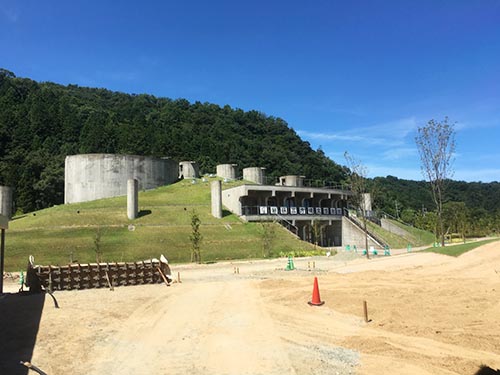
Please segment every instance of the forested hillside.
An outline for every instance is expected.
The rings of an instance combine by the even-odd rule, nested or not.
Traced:
[[[0,184],[15,187],[15,206],[18,211],[27,212],[62,203],[64,195],[64,159],[66,155],[85,153],[120,153],[171,157],[175,160],[197,160],[202,173],[214,173],[217,164],[236,163],[242,168],[252,166],[265,167],[267,175],[271,178],[287,174],[305,175],[309,179],[342,183],[346,178],[345,169],[324,155],[321,150],[315,151],[290,128],[284,120],[260,113],[200,102],[191,103],[183,99],[156,98],[150,95],[132,95],[101,89],[79,87],[74,85],[64,86],[52,83],[40,83],[24,78],[18,78],[11,72],[0,68]],[[421,214],[435,210],[425,181],[408,181],[389,176],[371,179],[374,193],[374,208],[388,213],[423,228],[432,229],[432,215]],[[458,211],[463,212],[479,226],[495,230],[500,224],[500,183],[472,183],[449,181],[447,193],[448,210],[454,218]]]
[[[325,156],[321,150],[315,152],[308,142],[304,142],[284,120],[253,111],[248,111],[199,102],[192,104],[183,99],[174,100],[146,95],[132,95],[97,89],[36,82],[30,79],[18,78],[10,71],[0,70],[0,184],[15,187],[16,209],[26,212],[62,203],[64,195],[64,159],[66,155],[85,153],[116,153],[161,156],[168,156],[175,160],[196,160],[200,165],[201,172],[214,173],[217,164],[235,163],[242,167],[257,166],[266,168],[266,174],[271,177],[287,174],[302,174],[308,178],[341,182],[345,176],[344,169]]]
[[[453,233],[464,232],[481,235],[495,233],[500,230],[500,182],[485,183],[448,180],[446,185],[444,209],[443,213],[446,225]],[[374,178],[370,183],[374,196],[374,204],[375,208],[400,219],[405,222],[433,232],[436,218],[434,214],[435,206],[432,200],[428,183],[424,181],[416,181],[400,179],[392,176]]]

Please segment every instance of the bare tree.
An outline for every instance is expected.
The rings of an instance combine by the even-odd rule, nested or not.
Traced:
[[[432,119],[424,126],[418,128],[418,133],[415,140],[420,156],[422,173],[425,179],[429,181],[433,200],[436,206],[438,222],[439,234],[442,247],[445,243],[443,217],[442,218],[444,193],[446,186],[446,182],[453,176],[452,159],[455,149],[455,135],[454,124],[449,122],[448,116],[443,121],[439,122]]]
[[[367,168],[358,160],[353,157],[347,152],[345,152],[344,156],[346,160],[349,171],[348,175],[353,195],[352,197],[352,201],[355,207],[360,210],[362,218],[363,228],[365,239],[366,256],[369,260],[368,238],[367,221],[367,205],[366,194],[368,193],[367,178]]]

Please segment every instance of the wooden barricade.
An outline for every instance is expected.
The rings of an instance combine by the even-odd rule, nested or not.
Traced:
[[[62,266],[34,266],[33,269],[41,284],[45,289],[52,290],[73,290],[108,287],[112,288],[119,286],[147,284],[153,284],[165,282],[160,274],[160,270],[171,280],[171,272],[168,264],[155,260],[149,260],[138,262],[128,262],[77,264],[70,264]]]

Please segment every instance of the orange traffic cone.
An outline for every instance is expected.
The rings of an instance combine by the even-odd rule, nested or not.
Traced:
[[[320,306],[324,304],[326,302],[322,301],[321,302],[318,284],[317,277],[315,277],[314,280],[314,284],[312,296],[312,300],[308,302],[309,305],[314,306]]]

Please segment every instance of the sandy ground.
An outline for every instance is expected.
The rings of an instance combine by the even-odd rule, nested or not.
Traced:
[[[49,374],[355,374],[475,374],[483,364],[495,370],[500,368],[500,241],[482,247],[456,258],[429,253],[407,253],[367,260],[343,253],[331,258],[324,257],[295,259],[296,271],[284,271],[286,259],[264,261],[171,266],[175,277],[180,272],[181,282],[168,287],[160,284],[95,290],[55,292],[60,308],[56,310],[50,297],[46,296],[40,312],[38,331],[33,342],[31,362]],[[321,298],[326,303],[320,307],[311,307],[307,303],[311,298],[314,276],[318,276]],[[9,331],[5,317],[0,320],[3,345],[20,345]],[[363,320],[363,300],[368,303],[369,323]],[[0,300],[0,308],[16,298],[5,294]],[[7,280],[6,290],[16,291],[19,286]],[[3,358],[3,362],[25,360],[30,358]],[[21,301],[28,301],[33,296],[24,296]]]

